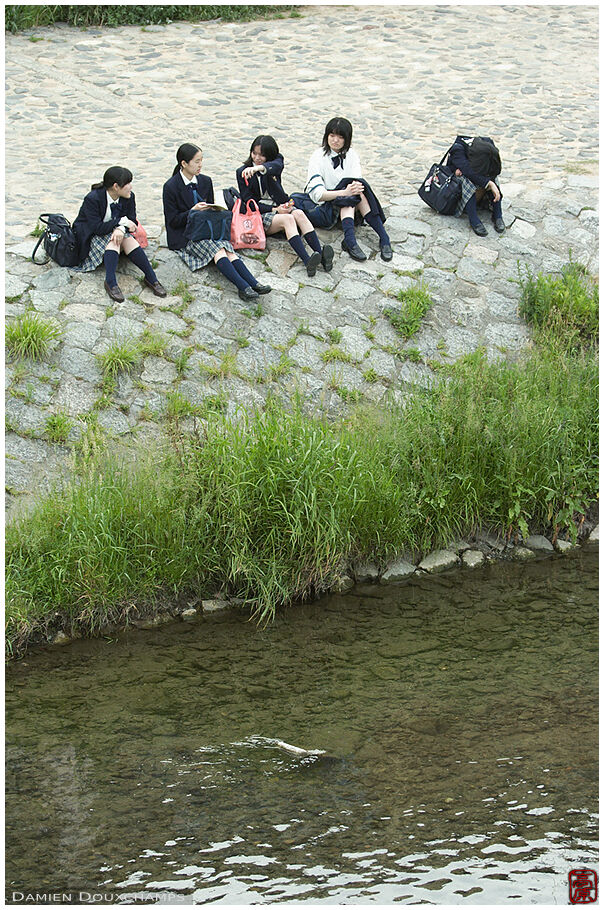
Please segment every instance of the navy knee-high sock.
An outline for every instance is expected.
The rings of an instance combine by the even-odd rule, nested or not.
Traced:
[[[364,217],[365,222],[378,234],[381,245],[390,243],[390,239],[384,228],[383,223],[380,218],[379,215],[369,212]]]
[[[306,264],[310,258],[305,248],[301,237],[297,233],[291,237],[287,239],[289,243],[299,257],[300,257],[304,264]]]
[[[106,278],[107,284],[111,287],[117,285],[116,270],[119,257],[119,253],[114,250],[106,250],[104,254],[104,263],[106,274]]]
[[[249,270],[240,257],[239,257],[231,261],[233,266],[238,273],[250,286],[255,287],[258,282],[254,275]]]
[[[492,214],[493,218],[502,218],[502,206],[501,199],[497,202],[493,202],[493,207]]]
[[[320,253],[322,250],[320,242],[315,230],[312,230],[304,235],[304,239],[308,245],[312,250]]]
[[[477,209],[476,194],[474,193],[467,202],[464,210],[468,215],[471,225],[474,226],[481,224],[481,221],[478,215]]]
[[[141,270],[150,283],[155,284],[157,281],[157,277],[146,255],[140,246],[137,247],[127,254],[128,258]]]
[[[350,217],[342,218],[342,228],[344,232],[344,238],[348,247],[353,246],[357,244],[354,228],[354,219]]]
[[[244,290],[246,287],[250,286],[250,282],[240,275],[237,270],[227,256],[223,256],[216,263],[216,264],[221,273],[240,290]]]

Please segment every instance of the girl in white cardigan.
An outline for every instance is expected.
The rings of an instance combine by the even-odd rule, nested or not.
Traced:
[[[314,202],[333,209],[333,221],[337,220],[338,208],[344,234],[342,248],[355,259],[361,261],[368,258],[357,242],[354,230],[355,209],[368,225],[379,235],[381,259],[390,261],[393,255],[389,237],[383,226],[385,218],[382,208],[367,182],[363,180],[359,156],[351,149],[352,125],[346,118],[336,117],[330,120],[325,128],[322,147],[316,150],[310,158],[306,191]],[[326,220],[330,220],[326,212]]]

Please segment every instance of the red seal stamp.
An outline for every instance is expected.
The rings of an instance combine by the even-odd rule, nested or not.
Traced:
[[[568,875],[569,887],[569,900],[571,904],[584,904],[596,902],[598,893],[598,878],[597,873],[593,870],[585,868],[571,870]]]

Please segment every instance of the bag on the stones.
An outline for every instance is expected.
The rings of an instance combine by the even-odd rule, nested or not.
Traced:
[[[248,249],[265,250],[266,240],[262,217],[256,201],[252,199],[248,201],[247,206],[239,197],[234,203],[232,214],[231,233],[231,242],[234,249]]]
[[[450,147],[438,164],[433,164],[418,191],[419,197],[438,213],[448,215],[454,213],[462,193],[462,183],[460,178],[456,176],[454,169],[443,163],[451,151]]]
[[[41,265],[47,263],[50,258],[60,266],[70,267],[77,265],[79,260],[78,245],[76,236],[69,221],[61,214],[44,213],[39,216],[39,220],[46,226],[35,247],[31,257],[33,262]],[[37,262],[35,256],[38,249],[42,243],[48,257],[42,262]]]
[[[191,209],[188,214],[185,230],[185,237],[190,241],[210,240],[215,241],[226,241],[230,240],[231,220],[231,213],[223,208],[215,207],[202,210]]]

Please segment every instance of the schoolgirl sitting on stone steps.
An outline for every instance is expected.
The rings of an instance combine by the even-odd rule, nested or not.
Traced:
[[[454,169],[456,176],[461,177],[462,193],[454,214],[457,218],[466,212],[473,230],[479,236],[487,236],[487,230],[477,212],[478,203],[491,210],[494,228],[499,233],[505,232],[505,225],[502,217],[501,192],[498,181],[498,176],[501,171],[501,161],[499,151],[490,137],[477,137],[458,135],[450,150],[447,164]]]
[[[167,293],[159,281],[145,253],[131,234],[137,227],[135,197],[132,191],[132,173],[126,167],[114,166],[106,170],[102,182],[94,184],[84,199],[73,225],[78,244],[80,263],[71,270],[84,272],[93,271],[104,261],[106,275],[104,286],[111,299],[117,302],[123,302],[125,298],[117,282],[116,269],[121,251],[143,272],[145,285],[158,297],[166,297]]]
[[[190,269],[197,270],[213,261],[224,276],[237,287],[240,299],[249,300],[272,291],[270,286],[260,284],[237,255],[229,240],[186,240],[185,231],[189,210],[202,210],[215,202],[211,178],[200,173],[203,157],[201,150],[193,144],[185,143],[176,152],[177,163],[172,176],[163,186],[163,205],[168,247],[176,252]]]
[[[324,207],[331,207],[333,216],[332,223],[336,223],[339,215],[344,233],[342,247],[355,260],[363,261],[368,257],[357,243],[354,227],[355,212],[378,234],[381,258],[386,261],[391,260],[393,255],[389,237],[383,226],[386,219],[380,203],[367,182],[363,179],[359,157],[351,147],[353,129],[350,121],[342,117],[334,117],[326,125],[321,148],[316,150],[310,158],[306,191],[313,201]]]
[[[265,233],[271,235],[284,231],[288,242],[306,267],[307,273],[312,278],[315,274],[320,263],[327,272],[331,270],[333,262],[333,248],[327,244],[322,247],[312,224],[303,211],[295,207],[282,187],[281,176],[284,166],[284,160],[280,152],[276,141],[271,135],[258,135],[251,144],[249,157],[236,172],[239,191],[242,201],[255,200],[261,212]],[[307,252],[303,240],[310,246],[311,254]]]

